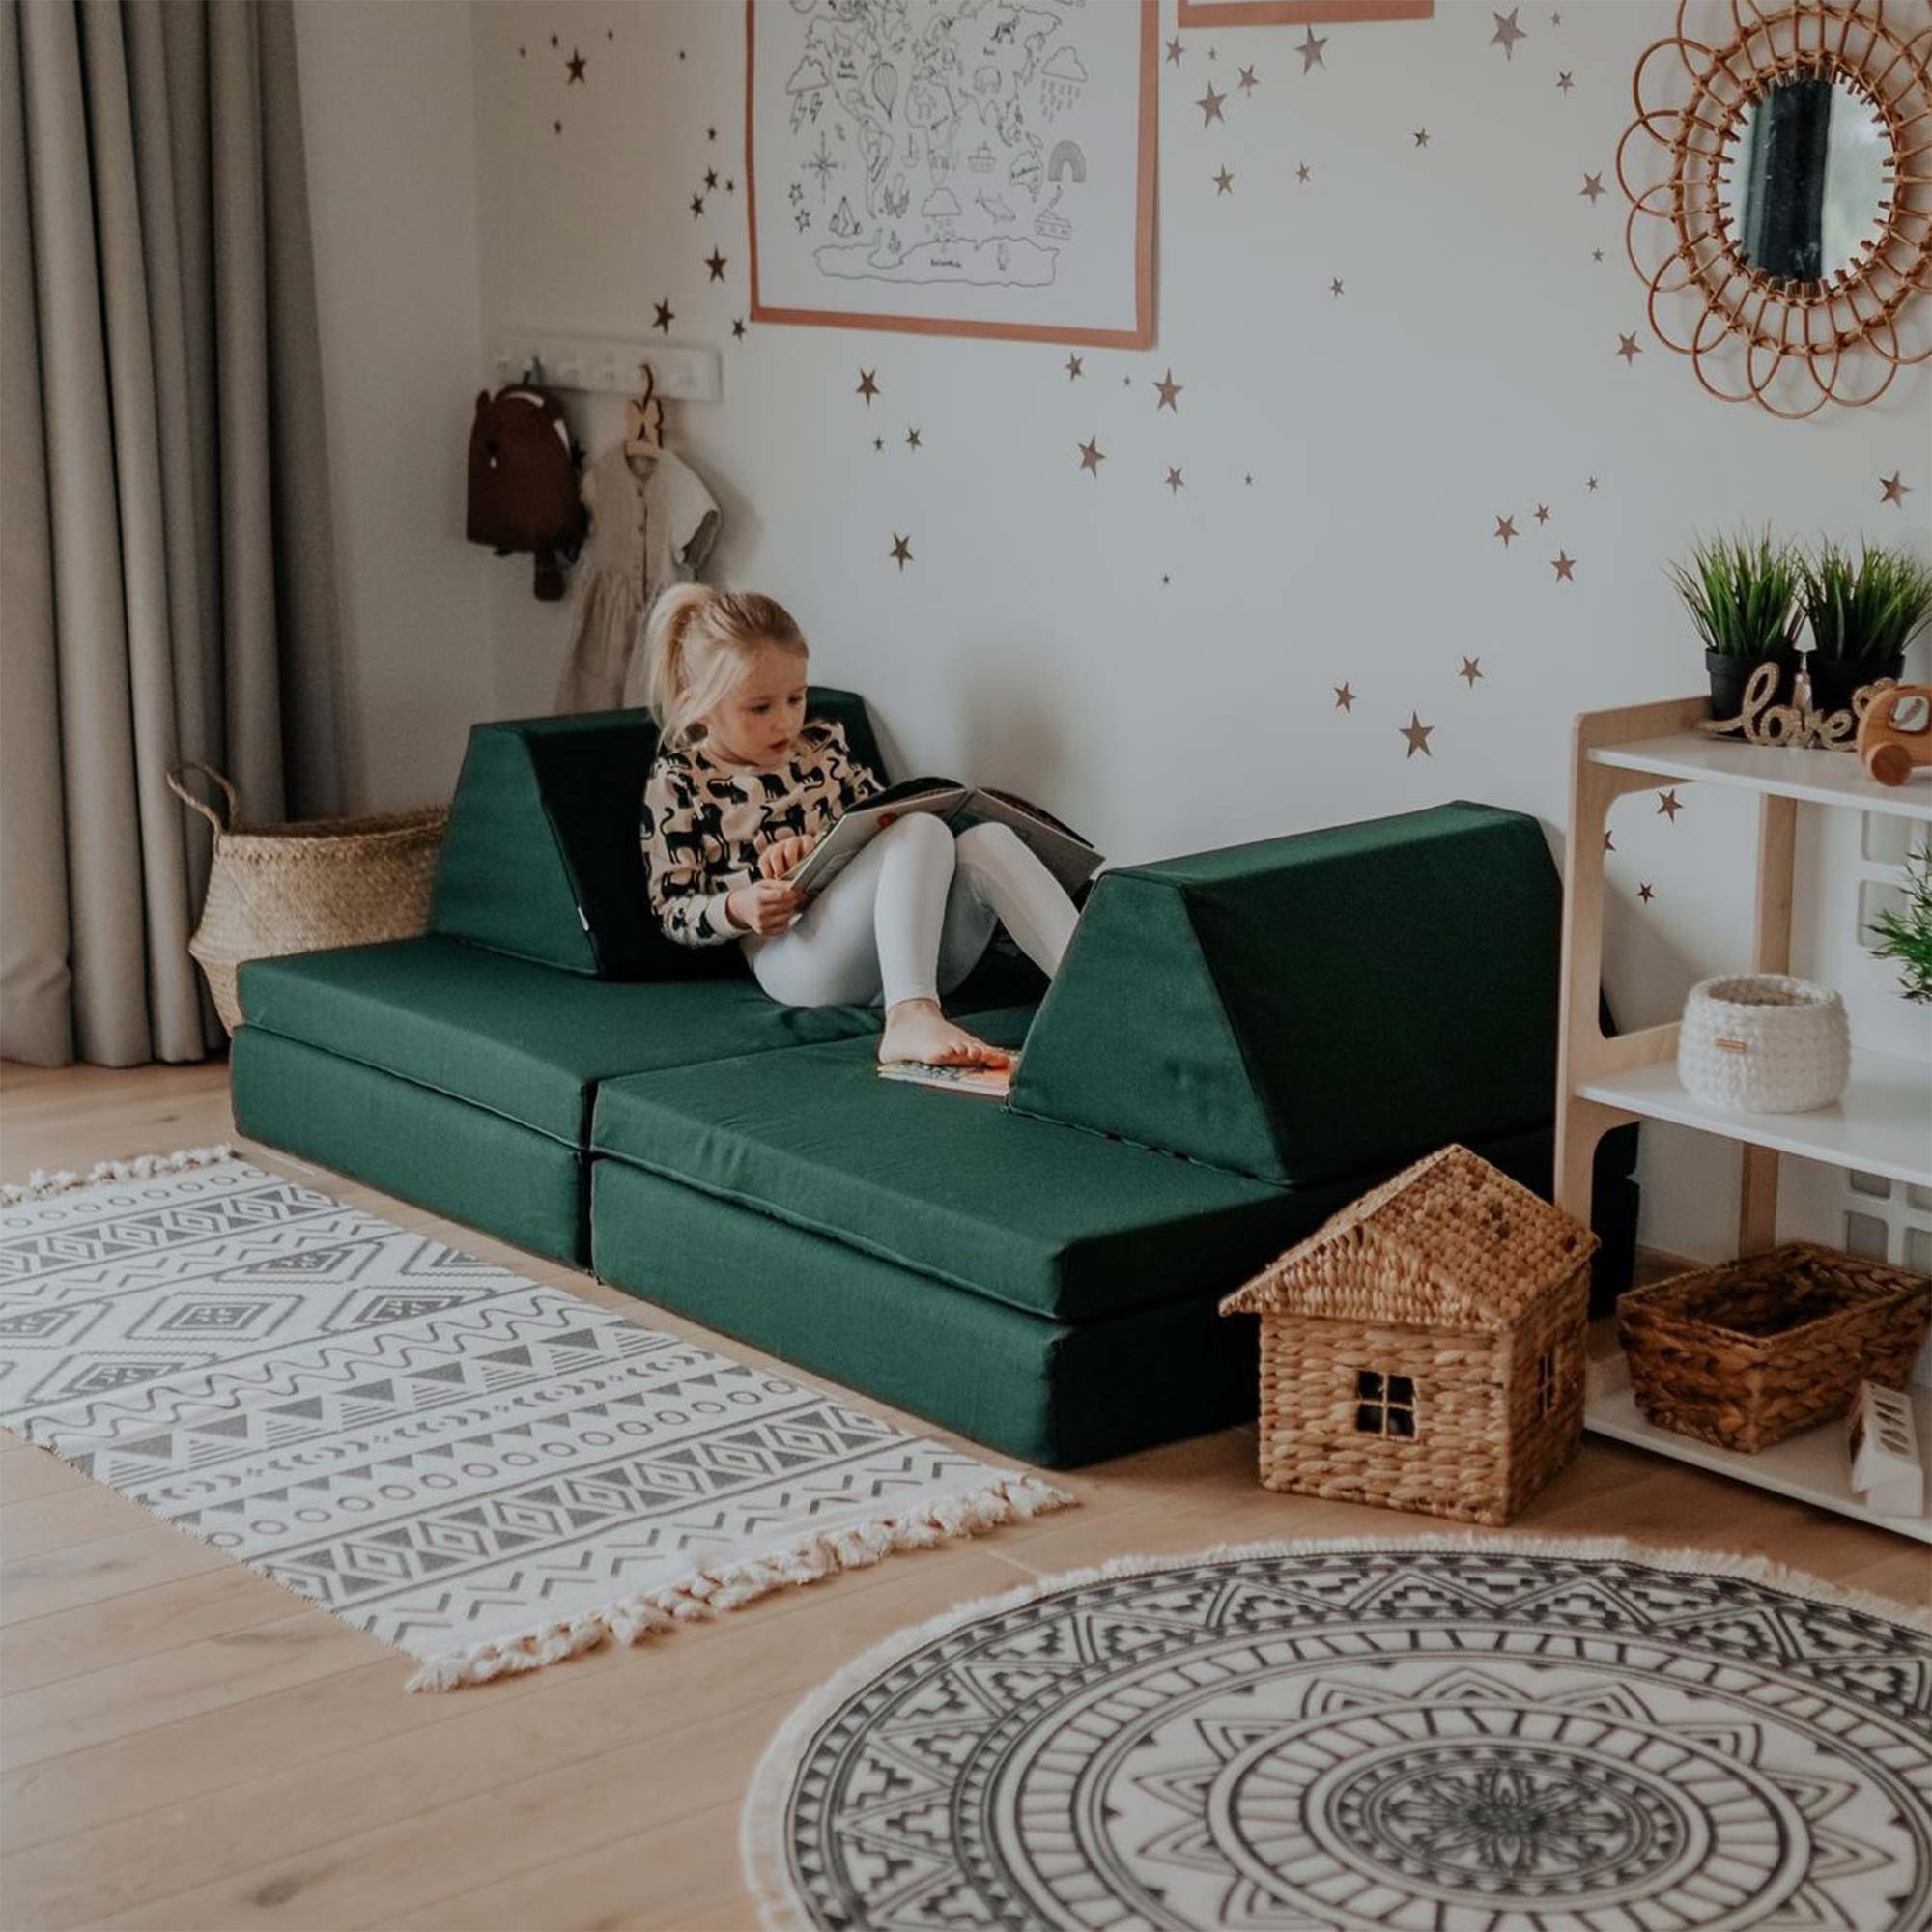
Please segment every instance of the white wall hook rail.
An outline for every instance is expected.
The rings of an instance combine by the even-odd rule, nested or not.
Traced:
[[[497,384],[518,382],[534,359],[541,362],[546,386],[589,392],[631,394],[639,388],[641,364],[650,364],[659,396],[684,401],[717,402],[722,400],[722,362],[717,349],[677,344],[658,339],[556,334],[533,329],[501,328],[492,333],[491,363]]]

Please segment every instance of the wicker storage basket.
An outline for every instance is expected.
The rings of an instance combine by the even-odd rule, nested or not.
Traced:
[[[1809,1243],[1791,1243],[1753,1257],[1682,1275],[1625,1294],[1618,1304],[1618,1325],[1636,1403],[1649,1420],[1662,1428],[1749,1454],[1847,1412],[1861,1379],[1903,1388],[1932,1319],[1932,1279]]]
[[[1729,1110],[1793,1112],[1828,1106],[1839,1098],[1850,1075],[1849,1025],[1841,995],[1827,987],[1785,975],[1760,974],[1708,979],[1690,989],[1679,1032],[1677,1065],[1680,1082],[1690,1094],[1709,1104]]]
[[[426,929],[431,881],[449,813],[443,807],[398,814],[243,827],[237,790],[225,778],[206,766],[188,764],[166,781],[180,799],[210,821],[214,833],[213,862],[201,920],[188,949],[206,975],[221,1022],[231,1034],[243,1022],[237,992],[238,968],[245,960],[417,935]],[[227,807],[227,818],[185,789],[179,779],[198,772],[221,791]]]

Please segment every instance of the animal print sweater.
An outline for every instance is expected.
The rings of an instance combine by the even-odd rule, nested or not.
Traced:
[[[724,910],[729,893],[758,878],[758,857],[768,846],[790,836],[824,833],[844,810],[878,788],[869,771],[852,758],[841,724],[808,722],[793,753],[781,767],[767,770],[729,763],[698,743],[660,752],[650,770],[643,797],[641,828],[650,904],[666,934],[676,943],[696,947],[724,944],[743,936]]]

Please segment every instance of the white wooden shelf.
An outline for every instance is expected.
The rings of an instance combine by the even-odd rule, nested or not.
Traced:
[[[1854,1050],[1850,1082],[1841,1100],[1830,1107],[1799,1113],[1771,1114],[1719,1110],[1695,1097],[1680,1085],[1673,1063],[1665,1062],[1580,1080],[1576,1090],[1578,1096],[1645,1118],[1663,1121],[1803,1157],[1932,1188],[1932,1065],[1897,1056]]]
[[[1854,754],[1814,750],[1754,746],[1718,739],[1696,732],[1680,732],[1590,749],[1590,763],[1687,781],[1701,781],[1805,802],[1883,812],[1932,823],[1932,767],[1918,767],[1903,786],[1886,786],[1867,777]]]
[[[1618,1353],[1591,1363],[1584,1426],[1594,1433],[1927,1543],[1932,1545],[1932,1513],[1913,1518],[1880,1514],[1868,1508],[1849,1488],[1843,1422],[1832,1421],[1751,1456],[1731,1451],[1659,1427],[1643,1417],[1631,1391],[1626,1360]],[[1932,1443],[1932,1389],[1918,1387],[1910,1390],[1920,1444]]]
[[[1619,796],[1664,781],[1703,782],[1757,794],[1756,891],[1749,963],[1754,972],[1789,972],[1799,804],[1857,809],[1932,824],[1932,770],[1918,769],[1903,787],[1881,786],[1848,754],[1716,740],[1696,727],[1709,712],[1702,694],[1580,715],[1574,725],[1565,891],[1556,1155],[1558,1205],[1585,1223],[1591,1218],[1595,1151],[1604,1133],[1633,1120],[1657,1119],[1742,1143],[1737,1246],[1743,1256],[1763,1252],[1776,1244],[1778,1156],[1785,1154],[1932,1187],[1932,1065],[1899,1056],[1854,1051],[1851,1083],[1833,1107],[1788,1115],[1726,1112],[1694,1099],[1677,1082],[1675,1024],[1614,1039],[1604,1037],[1599,1024],[1606,888],[1604,855],[1609,810]],[[1621,1355],[1593,1368],[1585,1426],[1598,1433],[1932,1543],[1929,1523],[1875,1515],[1851,1496],[1841,1429],[1829,1425],[1752,1458],[1727,1452],[1652,1426],[1635,1408]],[[1932,1445],[1932,1389],[1913,1391],[1922,1441]]]

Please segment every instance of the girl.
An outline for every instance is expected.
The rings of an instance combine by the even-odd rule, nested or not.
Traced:
[[[809,906],[783,879],[842,812],[876,789],[869,773],[854,763],[839,724],[806,722],[808,645],[791,616],[772,598],[693,585],[673,586],[658,598],[646,631],[647,694],[663,736],[645,788],[642,821],[650,902],[667,935],[689,947],[739,944],[766,994],[792,1007],[879,1003],[886,1009],[880,1061],[1004,1067],[1010,1057],[944,1018],[939,1002],[979,963],[997,922],[1050,978],[1058,966],[1078,917],[1063,888],[1009,827],[981,823],[958,834],[930,814],[909,813],[893,821]]]

